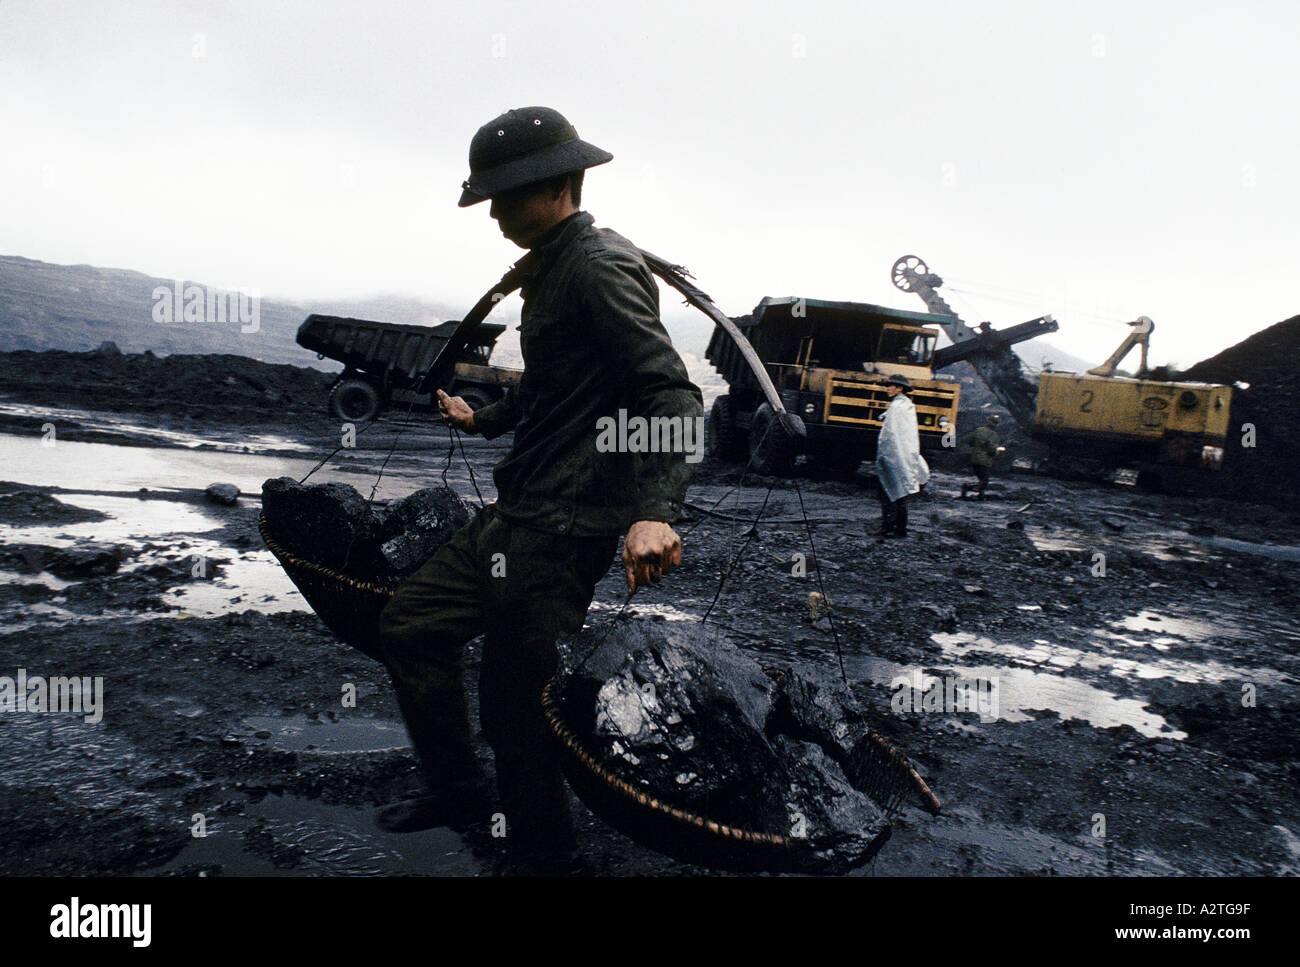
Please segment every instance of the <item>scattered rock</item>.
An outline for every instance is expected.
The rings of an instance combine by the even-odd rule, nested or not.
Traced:
[[[1113,518],[1107,517],[1101,519],[1101,523],[1110,530],[1119,532],[1125,530],[1126,526],[1125,524]]]
[[[63,523],[108,520],[108,515],[94,510],[66,504],[51,495],[31,490],[16,490],[6,494],[0,494],[0,522],[12,524],[35,523],[41,524],[58,522]]]
[[[236,505],[241,492],[236,485],[225,483],[212,483],[205,490],[205,496],[210,502],[230,506]]]
[[[45,566],[46,570],[58,577],[66,579],[72,579],[104,575],[115,572],[119,568],[123,555],[123,549],[116,545],[96,543],[87,543],[72,547],[60,549],[50,559]]]
[[[976,585],[963,585],[963,589],[966,593],[977,596],[986,596],[986,593],[982,586]]]
[[[924,604],[919,606],[919,610],[926,612],[933,616],[935,626],[941,630],[954,631],[957,625],[957,618],[955,608],[951,606],[944,606],[932,604]]]

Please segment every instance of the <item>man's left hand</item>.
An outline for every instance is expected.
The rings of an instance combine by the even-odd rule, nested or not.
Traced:
[[[663,573],[667,573],[682,561],[682,546],[680,538],[669,524],[657,521],[637,521],[630,528],[625,538],[622,558],[624,563],[629,594],[634,593],[637,587],[659,582]]]

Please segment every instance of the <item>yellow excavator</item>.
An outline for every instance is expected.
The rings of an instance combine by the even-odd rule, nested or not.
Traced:
[[[1036,388],[1010,347],[1011,343],[1057,329],[1050,316],[1001,331],[968,328],[937,292],[944,282],[918,257],[910,254],[897,259],[891,273],[895,286],[921,297],[955,344],[935,351],[934,370],[958,359],[967,359],[1016,422],[1049,448],[1050,456],[1042,468],[1057,476],[1105,479],[1119,469],[1137,470],[1138,484],[1156,490],[1171,478],[1222,467],[1233,389],[1226,385],[1154,379],[1148,369],[1149,340],[1155,324],[1145,315],[1128,324],[1132,330],[1104,363],[1082,374],[1044,371],[1038,375]],[[1142,351],[1136,377],[1117,376],[1119,364],[1137,346]]]
[[[1144,315],[1128,324],[1133,330],[1104,363],[1082,374],[1041,372],[1030,435],[1050,446],[1052,470],[1069,475],[1100,476],[1122,467],[1138,470],[1140,484],[1158,486],[1162,469],[1176,467],[1218,470],[1222,467],[1233,388],[1218,384],[1168,381],[1149,378],[1147,354],[1153,321]],[[1136,377],[1116,376],[1119,365],[1135,346],[1142,350]]]

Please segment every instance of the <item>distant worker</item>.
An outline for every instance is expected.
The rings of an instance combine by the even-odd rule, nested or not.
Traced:
[[[995,430],[1001,420],[997,414],[990,414],[986,420],[986,425],[975,430],[964,442],[969,443],[971,447],[970,465],[973,472],[977,479],[978,499],[983,500],[995,457],[1003,448],[999,446],[999,438]],[[966,499],[972,484],[963,483],[960,499]]]
[[[891,399],[885,415],[878,440],[875,466],[882,517],[880,536],[885,537],[907,537],[907,497],[920,491],[930,478],[930,471],[920,452],[919,431],[915,407],[909,397],[912,387],[907,377],[895,374],[886,381],[886,389]]]

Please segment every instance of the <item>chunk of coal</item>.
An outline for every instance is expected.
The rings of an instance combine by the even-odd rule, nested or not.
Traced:
[[[452,490],[442,487],[420,489],[387,508],[370,504],[356,489],[341,483],[305,485],[286,477],[266,480],[263,485],[263,509],[273,536],[285,549],[302,558],[363,580],[396,583],[409,576],[461,527],[469,521],[469,510]]]
[[[378,531],[379,550],[389,571],[396,575],[406,576],[418,569],[458,530],[469,522],[470,514],[465,502],[449,488],[433,487],[417,491],[389,506]]]
[[[381,522],[369,503],[352,487],[341,483],[304,485],[288,477],[265,480],[262,493],[263,509],[272,533],[280,544],[292,553],[309,561],[353,576],[376,577],[382,564],[377,553],[377,540]]]
[[[236,485],[225,483],[212,483],[205,490],[205,496],[209,501],[220,504],[230,506],[236,505],[241,492]]]
[[[855,751],[867,732],[866,717],[846,687],[816,668],[790,670],[776,681],[714,626],[633,617],[596,629],[589,628],[561,642],[562,704],[569,724],[592,754],[628,781],[666,803],[732,826],[804,840],[825,871],[842,871],[861,864],[877,850],[890,824],[852,775]]]
[[[59,578],[70,579],[105,575],[117,571],[124,556],[124,549],[117,545],[97,543],[86,543],[61,549],[51,557],[44,568]]]

